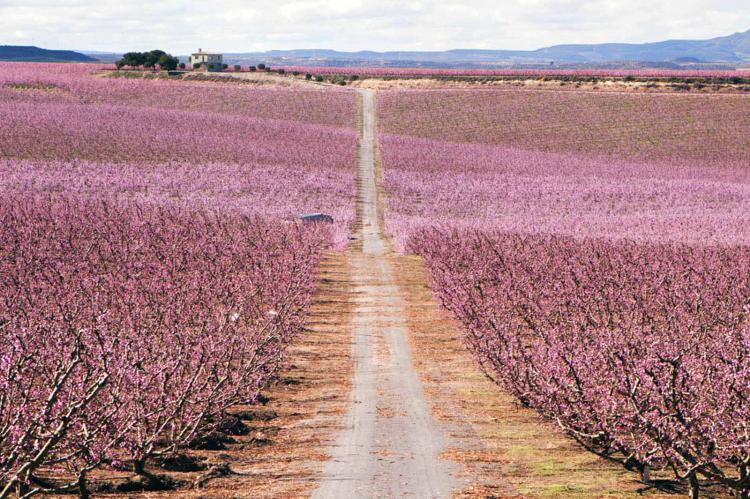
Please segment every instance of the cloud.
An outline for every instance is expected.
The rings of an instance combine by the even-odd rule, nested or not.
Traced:
[[[33,44],[44,47],[118,51],[162,48],[182,55],[200,46],[230,52],[299,48],[330,48],[342,50],[441,50],[455,48],[488,48],[531,49],[559,43],[632,42],[655,41],[670,38],[710,38],[750,28],[750,13],[745,0],[640,0],[417,0],[275,0],[215,0],[208,2],[185,0],[161,0],[149,3],[105,0],[0,0],[0,44]]]

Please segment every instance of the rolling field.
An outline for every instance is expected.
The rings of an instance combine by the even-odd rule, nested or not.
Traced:
[[[324,66],[285,66],[286,71],[293,71],[326,74],[358,74],[376,77],[387,77],[396,76],[413,78],[439,76],[448,77],[463,76],[478,77],[485,76],[536,77],[579,77],[622,78],[626,77],[641,78],[747,78],[747,70],[657,69],[522,69],[517,68],[509,69],[475,69],[407,67],[346,67]]]
[[[99,195],[150,202],[202,205],[238,212],[292,219],[304,212],[326,211],[335,217],[336,242],[344,242],[353,218],[354,179],[351,170],[357,139],[354,130],[354,95],[349,92],[311,90],[259,89],[251,92],[229,85],[104,78],[91,75],[89,69],[74,66],[5,64],[0,75],[0,133],[5,145],[0,151],[1,189]]]
[[[299,75],[228,73],[221,78],[192,79],[89,65],[0,63],[0,497],[50,495],[222,498],[233,497],[565,497],[747,497],[750,481],[750,98],[730,87],[725,93],[509,88],[349,89]],[[686,78],[692,75],[613,72],[608,76]],[[328,213],[333,223],[304,223],[301,214]]]
[[[94,76],[89,66],[8,64],[0,66],[0,193],[0,329],[0,482],[3,496],[14,489],[21,495],[68,487],[85,492],[86,476],[104,467],[117,471],[126,465],[144,478],[136,488],[169,487],[145,469],[146,461],[196,443],[224,423],[227,408],[252,402],[285,365],[287,347],[304,327],[322,253],[332,246],[344,247],[353,219],[354,176],[351,171],[357,140],[354,124],[354,97],[351,93],[283,90],[242,92],[231,86],[107,79]],[[302,213],[320,211],[336,217],[333,226],[306,226],[297,220]],[[70,483],[51,484],[35,477],[52,471]]]
[[[380,134],[386,191],[389,195],[388,229],[402,247],[412,228],[439,224],[520,232],[701,243],[748,243],[748,157],[749,99],[739,96],[603,95],[589,92],[557,94],[529,91],[476,91],[415,91],[387,92],[380,98]]]
[[[306,123],[328,125],[344,128],[354,128],[355,116],[353,112],[354,94],[345,92],[329,92],[314,88],[297,89],[271,88],[254,88],[251,93],[244,87],[205,82],[186,85],[176,81],[150,80],[139,78],[107,78],[100,75],[92,77],[99,70],[111,70],[110,66],[92,67],[88,65],[79,65],[4,63],[0,81],[0,93],[5,101],[27,101],[32,97],[34,101],[50,103],[109,104],[120,106],[196,111]]]
[[[486,374],[520,401],[554,421],[584,447],[642,473],[646,482],[652,470],[670,470],[697,495],[702,483],[719,483],[728,489],[746,490],[750,448],[745,387],[750,386],[750,344],[748,340],[748,228],[750,150],[745,132],[750,101],[743,97],[562,94],[522,91],[389,92],[380,100],[380,139],[387,201],[386,222],[389,231],[406,251],[424,256],[432,276],[433,290],[465,328],[465,340]]]
[[[623,160],[678,162],[683,159],[685,164],[736,165],[746,166],[750,139],[746,132],[750,124],[748,115],[749,99],[745,95],[615,94],[588,92],[553,92],[478,90],[435,90],[386,93],[380,101],[381,132],[454,142],[493,145],[544,152],[569,153],[580,155],[604,155]]]

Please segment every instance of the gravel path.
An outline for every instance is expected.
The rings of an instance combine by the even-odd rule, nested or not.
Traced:
[[[332,457],[326,462],[319,487],[313,494],[314,498],[392,497],[447,498],[461,483],[452,475],[459,469],[455,463],[441,459],[439,455],[445,448],[448,438],[444,430],[433,418],[420,381],[412,363],[410,348],[406,338],[405,311],[400,289],[395,283],[388,258],[389,246],[382,236],[378,213],[378,199],[375,163],[375,124],[374,97],[372,91],[361,89],[363,125],[358,173],[359,187],[357,210],[361,228],[358,235],[362,247],[349,252],[353,270],[351,299],[354,305],[353,322],[355,370],[351,403],[342,431],[330,452]]]

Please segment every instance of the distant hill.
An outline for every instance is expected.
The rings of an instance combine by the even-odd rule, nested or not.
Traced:
[[[14,46],[0,45],[0,61],[17,61],[40,62],[93,62],[97,60],[81,53],[67,50],[48,50],[33,46]]]
[[[623,61],[673,61],[681,59],[694,59],[705,62],[750,62],[750,30],[743,33],[738,33],[728,36],[699,41],[691,40],[672,40],[660,42],[639,44],[618,44],[614,43],[591,45],[559,45],[530,52],[536,57],[569,62],[600,62]]]
[[[321,49],[275,50],[265,52],[225,53],[225,63],[256,64],[262,62],[272,65],[332,66],[353,67],[369,66],[382,67],[476,68],[533,67],[621,67],[637,68],[644,67],[680,68],[685,66],[708,68],[719,66],[723,68],[749,66],[750,62],[750,31],[704,40],[675,40],[638,44],[613,43],[597,44],[575,44],[557,45],[530,51],[461,49],[445,51],[402,51],[380,52],[369,51],[347,52]],[[110,52],[47,50],[36,47],[14,46],[0,46],[0,60],[24,61],[113,62],[121,55]],[[184,63],[188,58],[184,56],[180,58]]]
[[[123,53],[119,52],[113,52],[86,50],[82,50],[78,52],[80,52],[95,59],[100,62],[109,63],[113,63],[122,58]]]
[[[341,52],[332,50],[312,49],[224,54],[227,63],[244,63],[263,62],[279,65],[363,66],[410,67],[503,67],[523,65],[617,65],[621,66],[628,64],[673,67],[686,64],[713,64],[744,65],[750,62],[750,30],[741,33],[705,40],[673,40],[651,43],[635,44],[613,43],[598,44],[558,45],[531,51],[501,50],[478,50],[470,49],[429,52],[410,51],[382,52],[363,51],[355,52]]]

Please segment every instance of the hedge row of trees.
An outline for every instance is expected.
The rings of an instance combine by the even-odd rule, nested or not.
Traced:
[[[125,66],[138,67],[142,66],[146,68],[153,68],[158,65],[161,69],[174,70],[180,64],[178,58],[161,50],[154,50],[146,52],[129,52],[124,54],[122,58],[115,63],[118,69]]]
[[[180,63],[178,58],[161,50],[153,50],[148,52],[131,52],[125,53],[121,59],[115,63],[118,69],[120,69],[126,66],[135,67],[154,68],[158,66],[162,69],[168,70],[185,69],[186,63]],[[261,62],[258,66],[252,65],[246,68],[250,71],[272,71],[272,68]],[[338,78],[329,76],[328,81],[333,84],[346,85],[346,76]],[[327,79],[320,75],[315,75],[308,73],[304,75],[307,80],[313,80],[317,82],[323,82]],[[236,64],[233,67],[234,71],[241,71],[243,66]],[[286,74],[284,68],[274,70],[280,75]],[[358,79],[359,75],[351,75],[348,80],[353,81]],[[192,65],[193,69],[199,69],[202,63],[196,63]],[[293,70],[292,74],[297,77],[302,73]],[[222,64],[224,70],[229,69],[229,64]]]

